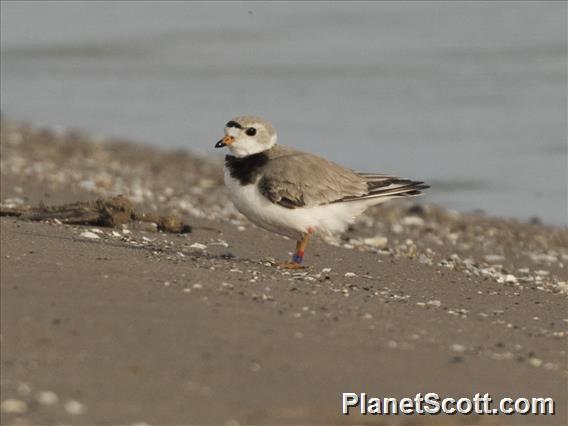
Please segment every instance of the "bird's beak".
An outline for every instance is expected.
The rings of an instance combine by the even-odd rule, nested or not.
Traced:
[[[228,136],[226,136],[215,144],[215,148],[221,148],[225,146],[233,144],[234,138],[233,136],[226,135]]]

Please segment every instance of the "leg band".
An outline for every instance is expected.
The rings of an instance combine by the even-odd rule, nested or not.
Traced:
[[[304,254],[303,252],[298,252],[293,255],[292,260],[294,263],[301,264],[303,260]]]

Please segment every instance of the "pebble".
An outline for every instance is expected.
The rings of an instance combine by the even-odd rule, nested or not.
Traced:
[[[505,282],[514,283],[518,282],[517,281],[517,277],[511,274],[507,274],[505,277]]]
[[[530,365],[536,368],[539,368],[542,364],[543,363],[541,359],[533,357],[528,360]]]
[[[3,203],[1,204],[5,207],[10,208],[14,208],[16,207],[24,204],[24,200],[22,198],[14,197],[16,198],[11,198],[5,199]]]
[[[7,399],[1,402],[0,408],[0,412],[8,414],[22,414],[27,412],[28,407],[25,401],[14,399]]]
[[[550,254],[540,253],[542,254],[530,254],[531,259],[536,263],[553,263],[558,261],[558,257]]]
[[[400,224],[396,223],[392,225],[391,230],[394,234],[399,234],[403,232],[404,228]]]
[[[90,180],[84,180],[78,183],[78,185],[79,187],[88,191],[93,191],[96,189],[96,185],[94,181]]]
[[[431,306],[440,307],[441,305],[441,301],[439,300],[431,300],[427,302],[426,303],[426,304]]]
[[[207,248],[207,246],[203,244],[199,243],[194,243],[189,247],[192,248],[202,250],[208,249]]]
[[[492,263],[501,262],[505,260],[505,257],[501,255],[493,254],[489,254],[484,256],[484,260],[489,263]]]
[[[388,242],[388,238],[380,236],[375,236],[377,237],[370,238],[366,238],[363,240],[364,244],[379,248],[384,248],[387,246]]]
[[[415,216],[407,216],[403,218],[402,223],[407,226],[416,226],[420,227],[424,225],[424,221],[421,217]]]
[[[40,391],[36,396],[37,401],[41,404],[44,405],[52,405],[56,404],[59,400],[59,399],[56,393],[52,391]]]
[[[514,354],[512,352],[508,351],[506,352],[500,353],[494,352],[490,352],[489,356],[493,359],[499,361],[509,360],[514,358]]]
[[[353,277],[357,277],[357,274],[352,272],[346,272],[344,276],[349,278]]]
[[[99,235],[98,235],[95,233],[89,231],[85,231],[79,234],[80,237],[91,239],[100,239]]]
[[[227,248],[229,247],[229,245],[226,241],[222,240],[218,240],[209,244],[216,246],[221,246]]]
[[[75,400],[70,400],[65,403],[64,407],[65,411],[69,414],[75,415],[79,415],[83,414],[86,410],[86,409],[85,405]]]
[[[157,232],[159,227],[158,228],[158,224],[154,222],[150,222],[142,224],[142,229],[149,232]]]
[[[465,346],[460,344],[455,343],[450,346],[450,347],[452,351],[456,352],[460,352],[460,353],[465,351],[466,349],[466,347]]]

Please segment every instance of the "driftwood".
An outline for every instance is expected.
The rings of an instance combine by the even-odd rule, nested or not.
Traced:
[[[0,216],[15,216],[22,220],[38,221],[56,219],[65,224],[79,224],[110,227],[116,227],[134,221],[149,222],[156,223],[159,230],[172,233],[188,233],[192,230],[191,226],[184,224],[180,218],[174,215],[161,215],[137,212],[131,202],[125,196],[117,196],[112,198],[54,206],[47,206],[41,205],[37,208],[27,207],[18,207],[14,208],[0,207]]]

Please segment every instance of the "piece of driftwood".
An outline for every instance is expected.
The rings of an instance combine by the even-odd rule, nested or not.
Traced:
[[[174,215],[161,215],[137,212],[131,202],[125,196],[117,196],[111,198],[53,206],[40,205],[36,208],[26,206],[12,208],[0,207],[0,216],[14,216],[23,220],[38,221],[56,219],[66,224],[79,224],[109,227],[114,227],[128,223],[132,221],[151,222],[156,223],[158,230],[173,233],[188,233],[192,230],[191,226],[183,223],[181,219]]]

